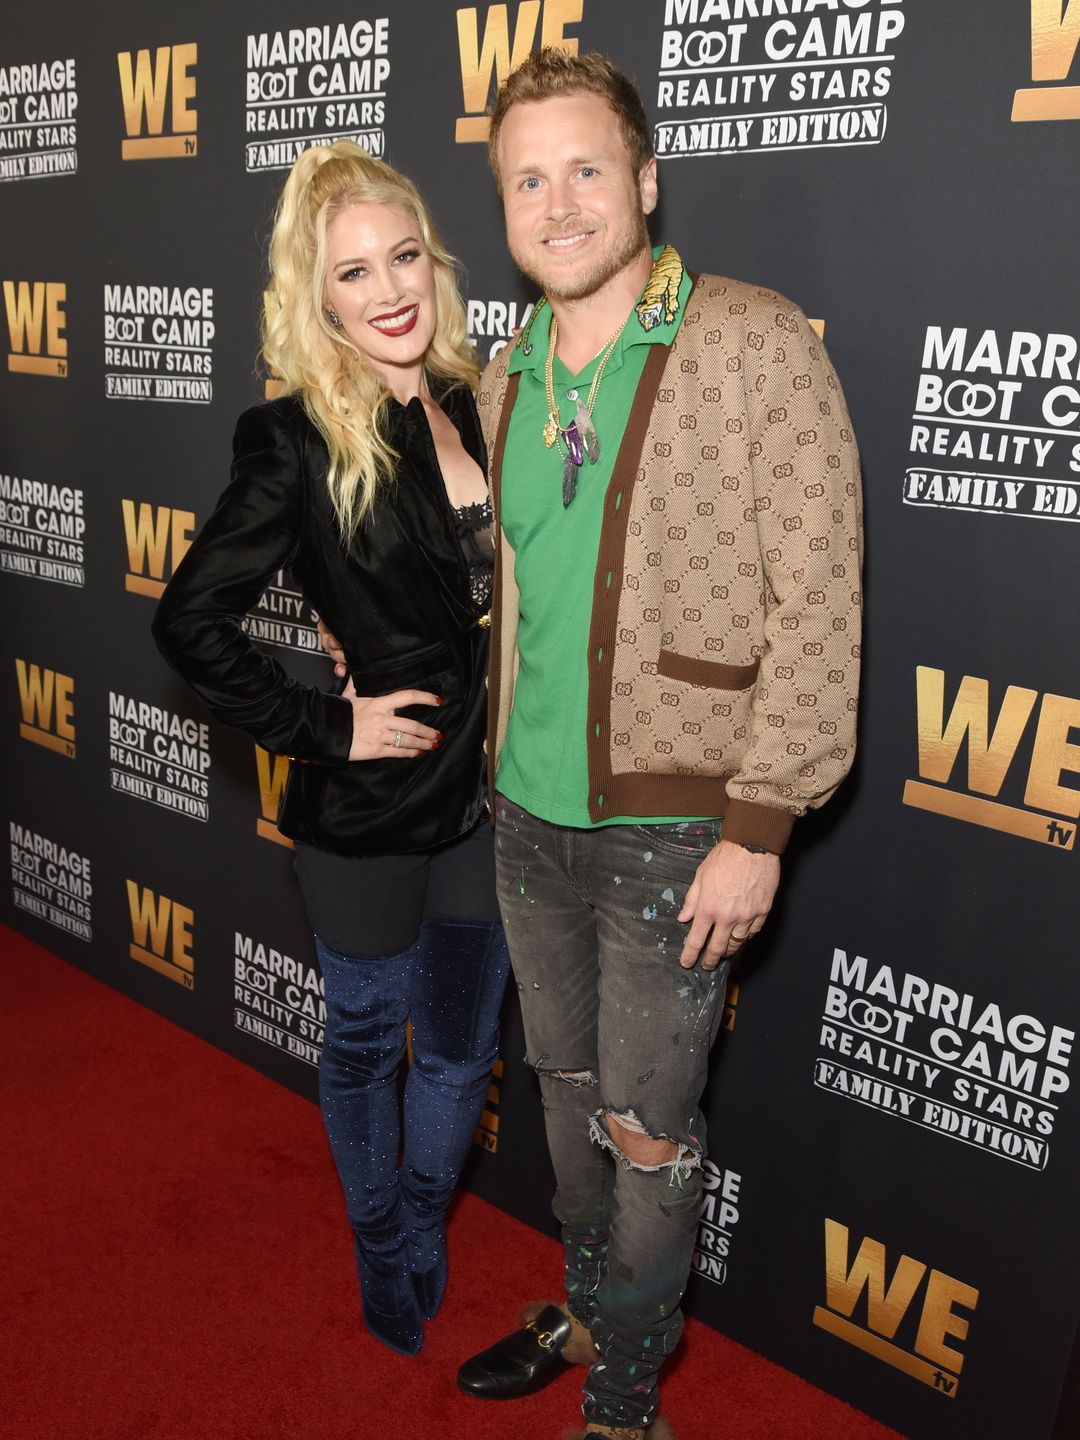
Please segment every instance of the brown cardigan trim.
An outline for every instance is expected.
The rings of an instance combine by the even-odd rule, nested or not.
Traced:
[[[737,843],[759,845],[769,851],[778,855],[783,852],[797,817],[794,813],[735,798],[730,800],[724,821],[724,837]]]
[[[611,814],[630,813],[613,806],[610,793],[612,736],[611,731],[612,671],[632,493],[661,377],[672,350],[667,345],[653,344],[645,363],[604,499],[604,513],[594,581],[594,595],[589,639],[588,674],[587,764],[589,781],[588,810],[594,824]]]
[[[604,811],[609,815],[636,816],[645,824],[649,816],[705,816],[723,819],[722,838],[742,844],[754,844],[778,855],[783,852],[797,817],[794,813],[729,797],[723,777],[707,775],[626,773],[607,778]]]
[[[495,551],[491,613],[491,643],[489,648],[487,772],[489,805],[492,819],[495,815],[494,797],[495,791],[496,745],[503,660],[513,669],[513,657],[503,657],[500,641],[502,619],[501,473],[510,421],[520,382],[520,372],[514,372],[508,380],[489,464],[489,485],[495,522],[493,538]]]
[[[748,665],[736,665],[680,655],[672,651],[660,649],[657,665],[657,674],[673,680],[710,688],[729,690],[739,690],[749,688],[756,680],[760,667],[760,659]]]

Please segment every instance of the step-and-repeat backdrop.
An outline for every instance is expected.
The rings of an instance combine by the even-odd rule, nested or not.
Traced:
[[[234,417],[267,392],[255,351],[270,216],[287,167],[304,147],[351,136],[416,178],[466,268],[470,331],[484,360],[510,339],[533,298],[507,258],[483,141],[493,81],[539,42],[606,50],[637,77],[653,123],[662,195],[654,236],[675,242],[691,265],[781,288],[822,327],[856,420],[866,476],[868,642],[857,773],[825,811],[798,826],[777,911],[732,988],[709,1101],[712,1148],[689,1311],[913,1437],[1046,1437],[1066,1424],[1062,1398],[1080,1304],[1080,1100],[1074,1080],[1080,980],[1076,949],[1080,802],[1080,570],[1080,315],[1076,236],[1080,231],[1080,0],[531,0],[460,7],[451,0],[249,0],[77,7],[42,1],[8,6],[0,39],[0,522],[2,817],[10,845],[2,918],[66,958],[299,1092],[313,1096],[323,1020],[320,978],[275,812],[289,762],[216,725],[160,662],[148,632],[155,601],[226,481]],[[538,1102],[511,999],[501,1060],[468,1176],[471,1188],[545,1228],[550,1187]],[[252,637],[298,676],[327,684],[310,604],[282,572],[245,622]],[[49,1015],[28,1015],[48,1063]]]

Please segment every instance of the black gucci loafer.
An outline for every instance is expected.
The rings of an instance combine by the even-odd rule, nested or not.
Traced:
[[[510,1399],[529,1395],[539,1390],[568,1368],[560,1356],[571,1336],[573,1327],[570,1319],[558,1306],[548,1305],[529,1323],[468,1360],[461,1367],[457,1376],[458,1387],[467,1394],[484,1399]]]

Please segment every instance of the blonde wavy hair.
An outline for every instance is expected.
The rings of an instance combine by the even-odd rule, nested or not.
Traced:
[[[436,330],[425,360],[425,373],[432,379],[475,387],[480,372],[476,355],[468,340],[466,312],[457,284],[456,261],[444,248],[427,207],[412,181],[350,140],[339,140],[328,147],[307,149],[297,159],[287,179],[278,204],[269,250],[270,275],[264,300],[261,354],[283,383],[283,393],[298,393],[307,413],[325,439],[329,453],[328,488],[344,541],[348,541],[393,473],[398,455],[387,438],[387,403],[392,395],[366,358],[341,330],[329,324],[323,299],[327,267],[327,228],[335,216],[352,203],[388,204],[403,209],[416,221],[421,242],[433,262],[436,302]]]

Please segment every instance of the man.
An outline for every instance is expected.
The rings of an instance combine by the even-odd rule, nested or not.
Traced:
[[[545,294],[523,334],[485,370],[479,394],[498,529],[490,695],[489,768],[495,796],[500,899],[522,1006],[529,1060],[539,1076],[564,1238],[567,1299],[461,1367],[460,1387],[484,1398],[510,1398],[540,1387],[569,1360],[587,1362],[584,1411],[590,1437],[672,1434],[657,1418],[657,1375],[683,1329],[680,1307],[698,1229],[705,1136],[699,1105],[732,955],[765,924],[780,877],[779,858],[796,817],[829,798],[852,762],[858,673],[860,531],[858,458],[842,395],[821,344],[798,309],[775,293],[713,276],[690,277],[673,248],[650,249],[645,218],[657,204],[657,167],[640,95],[607,58],[547,49],[532,55],[504,83],[494,105],[489,148],[514,260]]]
[[[490,153],[514,259],[545,295],[515,345],[489,364],[479,390],[498,533],[489,689],[489,778],[495,797],[499,896],[523,1013],[528,1059],[539,1075],[565,1251],[566,1298],[462,1366],[457,1383],[471,1395],[505,1399],[533,1392],[572,1362],[585,1363],[586,1436],[659,1440],[674,1433],[657,1414],[659,1372],[682,1332],[681,1304],[697,1234],[706,1136],[700,1103],[732,955],[765,924],[779,880],[779,860],[795,818],[829,798],[853,760],[859,645],[860,496],[857,454],[842,395],[822,345],[797,307],[773,292],[707,274],[692,278],[671,246],[651,250],[645,222],[657,203],[657,169],[643,106],[634,85],[605,57],[545,49],[530,56],[501,86],[492,114]]]

